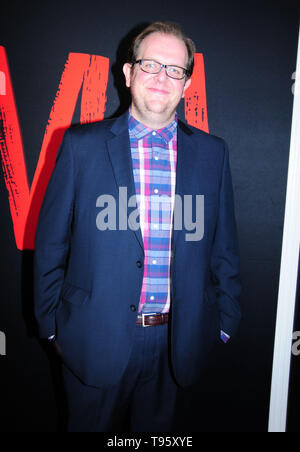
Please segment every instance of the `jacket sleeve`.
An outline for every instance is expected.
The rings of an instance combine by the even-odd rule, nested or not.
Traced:
[[[55,334],[55,312],[59,302],[65,271],[66,261],[69,249],[72,218],[73,214],[74,192],[74,164],[72,152],[71,139],[69,132],[67,131],[58,153],[56,164],[46,191],[39,217],[35,240],[34,271],[34,282],[35,314],[39,327],[39,334],[43,339]]]
[[[219,211],[211,257],[211,270],[216,290],[222,330],[231,337],[236,333],[241,319],[240,300],[241,289],[239,251],[237,232],[234,208],[234,199],[231,175],[229,161],[229,156],[227,144],[223,140],[224,146],[224,156],[221,182],[220,186]]]

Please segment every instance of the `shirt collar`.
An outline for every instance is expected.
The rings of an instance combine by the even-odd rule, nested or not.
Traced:
[[[131,111],[129,109],[129,116],[128,120],[129,130],[130,136],[134,137],[139,140],[154,132],[154,130],[146,126],[137,120],[131,115]],[[178,117],[176,112],[175,118],[169,125],[161,129],[155,131],[158,136],[168,144],[173,138],[177,131],[178,121]]]

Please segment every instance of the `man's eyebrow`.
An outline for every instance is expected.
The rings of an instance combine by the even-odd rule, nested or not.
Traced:
[[[158,59],[151,57],[145,57],[141,58],[137,58],[137,62],[139,60],[148,60],[157,62],[161,64],[165,64],[166,63],[163,63]],[[180,66],[182,65],[174,63],[170,63],[165,65],[170,66],[174,66],[182,68],[185,68],[185,66]]]

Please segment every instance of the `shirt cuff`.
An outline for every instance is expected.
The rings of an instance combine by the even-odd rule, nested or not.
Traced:
[[[227,343],[230,338],[230,336],[225,333],[225,332],[221,330],[221,336],[220,334],[221,340],[225,343]]]

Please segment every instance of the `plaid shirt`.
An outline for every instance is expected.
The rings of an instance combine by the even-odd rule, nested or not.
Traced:
[[[129,134],[136,194],[140,217],[140,226],[143,238],[145,255],[143,280],[139,308],[139,313],[164,313],[169,312],[170,304],[170,274],[172,222],[175,194],[177,150],[177,118],[168,126],[162,129],[154,131],[140,123],[129,114]]]

